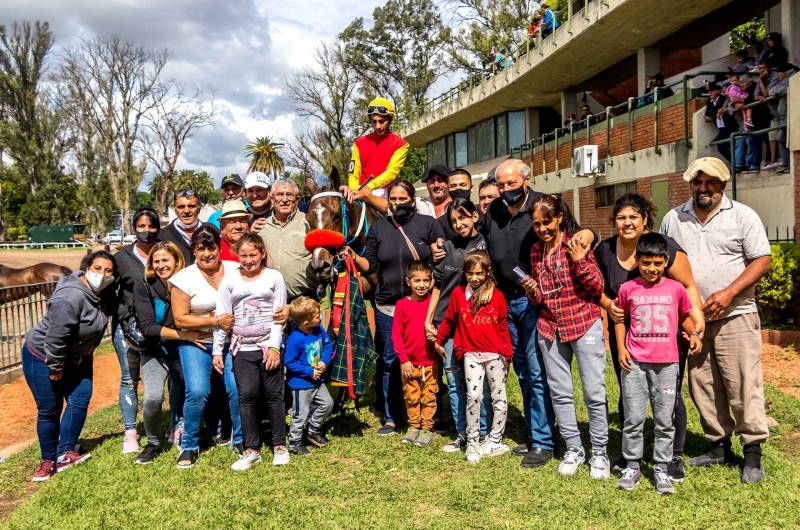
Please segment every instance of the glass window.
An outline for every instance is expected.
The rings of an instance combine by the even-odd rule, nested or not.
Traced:
[[[477,127],[473,125],[467,129],[467,141],[468,163],[471,164],[477,162],[478,160],[476,149],[476,145]]]
[[[637,185],[636,181],[607,186],[597,187],[595,193],[595,201],[596,207],[607,207],[615,205],[616,200],[626,194],[636,193],[637,189]]]
[[[468,164],[467,132],[458,132],[454,134],[455,152],[455,165],[451,167],[462,167]]]
[[[439,164],[446,164],[446,136],[431,142],[427,146],[427,150],[428,158],[427,162],[428,166]]]
[[[508,112],[508,141],[509,149],[518,147],[526,142],[525,119],[525,112],[523,111]]]
[[[457,166],[456,161],[455,144],[455,140],[454,135],[447,135],[447,167],[453,168]]]
[[[479,162],[491,159],[495,157],[495,118],[490,118],[476,124],[476,162]]]
[[[508,118],[506,113],[496,116],[496,152],[498,156],[501,156],[508,153],[509,149],[508,138]]]

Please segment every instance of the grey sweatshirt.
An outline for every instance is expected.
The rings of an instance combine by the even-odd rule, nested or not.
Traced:
[[[75,366],[88,359],[100,343],[109,318],[109,311],[107,301],[95,295],[92,291],[81,279],[83,271],[77,271],[68,276],[63,276],[59,281],[52,295],[47,302],[47,310],[42,320],[26,333],[26,344],[31,353],[44,360],[52,372]]]

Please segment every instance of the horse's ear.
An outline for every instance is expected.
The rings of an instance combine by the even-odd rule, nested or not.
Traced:
[[[331,172],[329,176],[329,180],[333,190],[338,190],[341,184],[341,179],[338,168],[336,166],[332,166]]]
[[[309,195],[313,197],[315,195],[320,192],[320,187],[315,178],[311,175],[306,175],[305,180],[305,186],[307,191]]]

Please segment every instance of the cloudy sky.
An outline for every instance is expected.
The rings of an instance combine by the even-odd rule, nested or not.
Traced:
[[[296,0],[289,2],[273,0],[74,0],[0,0],[0,23],[25,20],[47,20],[56,36],[58,46],[69,45],[79,38],[105,33],[121,34],[144,46],[169,49],[173,56],[167,74],[188,85],[216,88],[220,112],[215,129],[208,128],[198,132],[185,146],[181,167],[208,170],[217,182],[228,172],[244,173],[246,165],[241,151],[249,139],[258,136],[288,137],[302,126],[281,94],[283,83],[292,69],[313,64],[312,51],[324,40],[330,40],[357,16],[369,19],[375,6],[383,4],[383,0]]]

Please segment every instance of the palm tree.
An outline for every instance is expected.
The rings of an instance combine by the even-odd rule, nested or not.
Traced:
[[[197,194],[202,204],[207,204],[210,196],[215,190],[214,182],[208,172],[204,171],[196,172],[193,182],[193,188]]]
[[[176,191],[194,189],[194,185],[196,174],[195,170],[183,169],[173,173],[172,184],[172,189]]]
[[[164,175],[159,173],[152,178],[148,186],[148,190],[154,202],[159,205],[159,208],[170,200],[173,192],[173,184],[172,180],[164,191]],[[165,207],[159,213],[161,216],[167,212]]]
[[[281,174],[284,170],[284,162],[279,150],[285,147],[283,143],[273,141],[272,137],[267,136],[254,139],[244,149],[247,157],[251,159],[248,166],[248,172],[260,171],[277,176]]]

